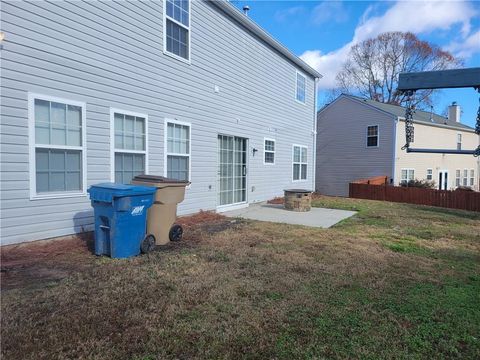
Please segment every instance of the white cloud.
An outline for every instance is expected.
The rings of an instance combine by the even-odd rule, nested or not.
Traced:
[[[320,82],[320,88],[331,88],[335,86],[335,77],[348,55],[350,47],[362,41],[388,31],[409,31],[417,34],[426,33],[431,33],[437,30],[449,30],[454,25],[460,24],[462,28],[462,36],[466,38],[470,30],[470,19],[477,13],[470,3],[453,1],[447,2],[434,1],[422,2],[398,1],[382,15],[375,16],[376,6],[370,7],[365,11],[359,24],[355,30],[352,40],[339,49],[325,54],[318,50],[309,50],[303,53],[300,57],[325,76]],[[469,36],[465,42],[465,48],[467,52],[474,48],[475,44],[471,46],[467,44]],[[471,41],[475,43],[475,36]]]
[[[311,20],[313,24],[318,25],[331,21],[335,22],[340,23],[344,22],[348,20],[348,12],[344,7],[342,1],[324,1],[313,8],[312,13]]]
[[[294,6],[296,7],[292,7],[276,11],[274,15],[275,20],[279,22],[284,22],[289,20],[293,17],[302,14],[305,10],[306,9],[302,6]]]
[[[478,32],[473,33],[465,39],[459,42],[455,41],[451,42],[445,49],[452,53],[456,56],[465,59],[471,57],[475,53],[480,52],[480,30],[476,31]]]

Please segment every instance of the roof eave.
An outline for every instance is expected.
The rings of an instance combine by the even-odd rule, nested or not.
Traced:
[[[458,127],[446,124],[442,124],[430,122],[414,119],[413,118],[414,123],[422,125],[444,128],[459,131],[463,131],[468,132],[475,133],[475,129],[468,127]],[[405,121],[405,118],[403,117],[398,116],[398,120],[401,121]]]
[[[263,29],[234,6],[225,0],[208,0],[236,20],[263,40],[284,56],[301,68],[303,70],[315,78],[322,78],[323,76],[319,72],[315,70],[301,59],[295,55],[283,45],[275,39]]]

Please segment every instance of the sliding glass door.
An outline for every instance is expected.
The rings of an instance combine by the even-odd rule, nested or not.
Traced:
[[[218,135],[218,162],[219,166],[218,173],[218,205],[223,206],[242,203],[246,201],[247,151],[247,139],[232,136]]]

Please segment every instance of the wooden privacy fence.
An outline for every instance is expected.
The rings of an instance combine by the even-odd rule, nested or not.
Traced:
[[[349,197],[355,198],[386,201],[424,205],[475,211],[480,212],[480,192],[460,191],[449,191],[410,187],[405,187],[378,185],[354,182],[349,184]]]

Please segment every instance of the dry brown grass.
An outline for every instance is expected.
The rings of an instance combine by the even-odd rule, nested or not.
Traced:
[[[71,245],[59,243],[55,256],[47,255],[32,264],[28,262],[34,248],[41,245],[22,246],[9,253],[8,258],[18,266],[25,260],[31,275],[36,268],[70,265],[62,280],[36,282],[21,277],[2,291],[2,354],[8,359],[90,358],[94,359],[235,358],[344,358],[475,357],[480,354],[480,345],[475,338],[480,331],[480,239],[477,231],[480,227],[480,215],[451,211],[445,212],[403,205],[316,197],[316,201],[329,207],[357,208],[359,215],[333,228],[326,230],[279,224],[227,219],[217,214],[205,213],[179,220],[185,227],[185,240],[179,243],[167,245],[148,255],[126,260],[93,257],[81,239]]]

